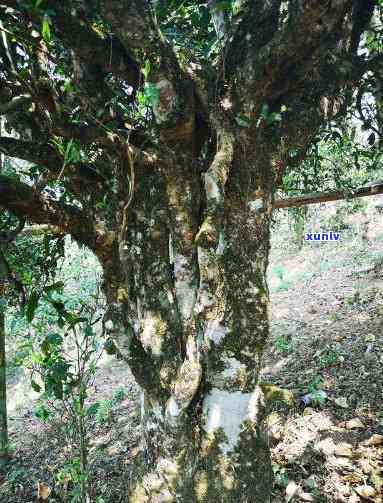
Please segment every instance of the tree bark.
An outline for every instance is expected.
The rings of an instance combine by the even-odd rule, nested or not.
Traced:
[[[8,435],[7,414],[6,371],[6,361],[5,338],[5,317],[4,312],[3,299],[0,298],[0,466],[4,465],[8,460]]]
[[[263,425],[265,405],[258,379],[263,350],[268,338],[268,290],[266,281],[269,247],[269,231],[273,191],[269,157],[255,155],[250,140],[240,133],[236,135],[223,129],[220,135],[218,153],[204,178],[207,206],[201,226],[197,203],[200,189],[187,175],[188,158],[184,156],[185,172],[181,180],[183,189],[181,201],[176,178],[169,166],[165,184],[157,173],[138,172],[141,183],[137,188],[125,235],[120,235],[119,249],[120,269],[116,268],[116,261],[111,254],[104,261],[105,285],[109,308],[104,321],[106,331],[115,342],[117,352],[131,367],[137,381],[143,389],[142,406],[142,425],[144,445],[141,473],[129,496],[130,502],[199,502],[217,499],[222,502],[269,501],[271,488],[270,458]],[[257,188],[256,202],[248,200],[246,189],[248,183]],[[230,165],[234,174],[225,189],[225,171]]]

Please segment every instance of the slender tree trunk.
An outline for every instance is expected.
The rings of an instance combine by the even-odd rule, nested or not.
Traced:
[[[5,322],[4,309],[2,305],[2,299],[0,299],[0,466],[6,463],[8,459],[8,437],[7,414],[6,391],[6,363],[5,340]]]

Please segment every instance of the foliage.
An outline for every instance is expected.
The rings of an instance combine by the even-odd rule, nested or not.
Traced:
[[[351,190],[372,180],[379,179],[382,174],[381,168],[382,164],[382,153],[378,146],[365,144],[363,139],[359,142],[355,137],[355,131],[348,128],[338,128],[335,124],[318,133],[318,137],[309,150],[306,159],[298,166],[292,165],[287,172],[283,179],[283,193],[290,196],[320,192],[340,190]],[[294,159],[294,151],[291,158]]]
[[[327,398],[327,393],[321,388],[324,382],[322,376],[316,374],[312,379],[307,385],[301,386],[302,390],[307,392],[301,398],[301,402],[306,406],[310,404],[314,406],[322,406],[325,402]]]
[[[102,308],[102,298],[99,292],[97,268],[90,273],[84,265],[91,260],[90,255],[67,241],[66,252],[66,259],[54,263],[57,271],[56,278],[60,280],[46,286],[32,283],[32,289],[24,312],[13,310],[13,317],[9,317],[9,325],[16,328],[20,338],[15,359],[18,365],[22,365],[31,371],[31,384],[33,391],[41,394],[34,413],[42,422],[56,426],[71,448],[72,456],[68,466],[64,470],[70,479],[70,502],[86,502],[88,474],[87,454],[88,450],[90,419],[88,413],[87,394],[94,380],[98,362],[103,351],[103,340],[96,331]]]
[[[285,337],[281,336],[278,336],[274,341],[274,346],[277,352],[284,354],[286,353],[290,353],[292,350],[292,346],[290,342]]]
[[[59,424],[65,433],[65,437],[72,448],[73,454],[69,464],[64,471],[59,473],[58,477],[65,475],[72,482],[72,488],[70,492],[71,502],[87,502],[89,469],[88,464],[89,434],[88,407],[86,403],[88,392],[94,381],[97,365],[102,353],[103,346],[94,332],[93,327],[96,322],[97,306],[92,306],[87,312],[73,313],[65,310],[69,317],[64,316],[67,326],[63,337],[57,333],[49,333],[43,340],[40,353],[32,353],[30,360],[32,373],[32,387],[37,392],[41,392],[44,385],[40,404],[36,411],[36,416],[45,422],[59,417]],[[34,379],[35,374],[39,376],[41,385]]]
[[[336,365],[340,362],[340,357],[339,350],[335,349],[331,347],[326,347],[315,355],[314,357],[316,360],[320,368],[324,368]]]

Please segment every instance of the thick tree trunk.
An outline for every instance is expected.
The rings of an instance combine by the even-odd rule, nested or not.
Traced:
[[[113,339],[119,356],[129,363],[137,381],[143,389],[142,408],[142,426],[144,452],[138,476],[129,496],[128,502],[174,502],[193,503],[207,501],[268,503],[272,482],[268,446],[263,427],[265,408],[263,395],[258,383],[262,353],[268,337],[268,290],[265,278],[269,251],[269,226],[273,204],[271,174],[267,157],[258,154],[257,158],[238,140],[221,132],[217,157],[205,175],[206,209],[199,215],[200,187],[188,179],[186,169],[180,187],[169,172],[165,185],[157,173],[141,173],[125,236],[121,232],[119,248],[120,269],[112,253],[104,258],[105,284],[109,308],[104,322],[106,330]],[[229,185],[223,190],[225,171],[231,165],[233,173]],[[251,197],[246,187],[255,187]]]
[[[268,334],[268,295],[265,279],[269,237],[261,235],[268,230],[254,225],[253,215],[244,209],[233,218],[228,218],[226,238],[221,237],[220,249],[214,258],[209,258],[209,279],[218,285],[214,299],[202,287],[195,308],[197,323],[204,327],[200,334],[202,377],[199,388],[187,408],[181,412],[178,404],[183,397],[172,398],[175,394],[144,392],[142,400],[142,428],[144,443],[143,476],[140,482],[133,488],[128,502],[182,502],[189,503],[217,501],[267,503],[270,499],[272,481],[267,440],[263,428],[265,407],[263,394],[257,383],[262,353]],[[182,377],[190,381],[190,388],[194,388],[193,365],[189,365],[189,375],[181,376],[178,385],[183,388]],[[200,257],[200,263],[208,259]]]

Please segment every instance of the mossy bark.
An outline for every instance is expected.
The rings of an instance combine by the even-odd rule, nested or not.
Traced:
[[[273,180],[269,157],[256,155],[249,139],[222,126],[216,157],[204,177],[203,187],[188,172],[188,154],[180,154],[177,169],[178,177],[169,165],[167,173],[139,172],[141,183],[136,189],[127,227],[114,252],[104,257],[105,285],[109,308],[104,320],[105,330],[114,341],[117,354],[128,363],[143,391],[142,406],[142,434],[144,448],[136,480],[127,499],[132,502],[200,502],[216,499],[223,502],[269,502],[271,487],[271,474],[268,447],[263,425],[265,410],[263,393],[258,381],[262,353],[268,338],[268,290],[265,278],[269,251],[269,227],[272,209]],[[206,202],[202,212],[200,202],[203,198]],[[227,184],[229,168],[233,174]]]

